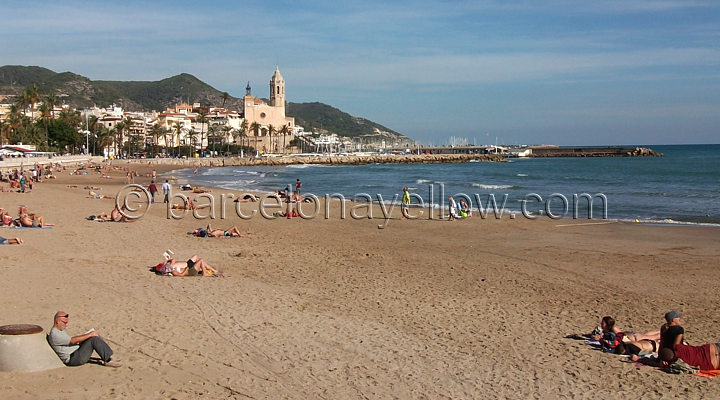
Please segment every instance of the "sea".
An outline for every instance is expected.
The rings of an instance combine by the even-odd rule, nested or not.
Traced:
[[[665,154],[661,157],[558,158],[512,158],[505,162],[478,162],[439,164],[378,164],[343,166],[312,165],[268,166],[242,166],[201,168],[195,176],[192,168],[171,172],[182,183],[243,191],[272,193],[290,186],[294,190],[296,179],[302,180],[302,195],[331,196],[348,200],[399,203],[402,196],[402,187],[409,187],[413,205],[446,209],[449,196],[453,196],[455,200],[466,199],[474,210],[495,218],[514,216],[562,218],[623,220],[646,223],[707,225],[720,226],[720,144],[705,145],[638,145]]]

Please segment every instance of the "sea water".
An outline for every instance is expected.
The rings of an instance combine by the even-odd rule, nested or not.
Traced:
[[[663,153],[665,157],[551,158],[514,158],[504,162],[477,162],[442,164],[378,164],[343,166],[308,165],[201,168],[196,176],[191,169],[172,172],[180,182],[242,191],[271,192],[284,189],[288,184],[294,191],[296,179],[302,180],[302,193],[320,196],[338,194],[349,200],[361,200],[369,196],[375,201],[399,202],[404,185],[414,194],[413,203],[423,200],[424,206],[447,207],[447,197],[462,198],[466,195],[474,210],[493,208],[493,196],[498,213],[504,203],[506,215],[522,213],[524,208],[528,215],[548,214],[572,218],[576,208],[578,218],[588,218],[589,212],[586,194],[592,197],[592,219],[602,219],[606,211],[608,219],[637,220],[647,222],[709,224],[720,225],[720,145],[684,145],[662,146],[646,146]]]

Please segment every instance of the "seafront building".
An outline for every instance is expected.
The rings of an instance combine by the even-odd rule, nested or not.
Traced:
[[[161,112],[128,112],[115,105],[105,109],[95,107],[81,111],[84,120],[91,114],[98,118],[98,123],[108,129],[113,129],[121,121],[127,128],[117,140],[124,145],[132,136],[140,136],[145,145],[157,145],[163,147],[191,146],[200,151],[213,145],[240,144],[252,147],[263,153],[268,152],[283,153],[295,137],[296,128],[294,118],[286,116],[285,82],[277,66],[270,80],[270,100],[268,105],[263,99],[252,96],[249,82],[243,100],[243,108],[240,112],[218,107],[202,106],[198,103],[190,104],[184,103],[176,105]],[[150,132],[155,124],[161,127],[164,133],[155,137]],[[106,155],[114,155],[114,149],[109,146],[105,150]]]
[[[246,93],[242,99],[241,109],[237,111],[208,105],[181,103],[162,111],[136,112],[127,111],[115,104],[102,108],[95,106],[80,110],[81,117],[85,124],[80,128],[82,134],[88,136],[97,134],[99,128],[104,128],[111,138],[102,144],[104,156],[119,156],[115,153],[134,155],[142,149],[154,146],[161,152],[174,152],[180,146],[193,148],[196,155],[204,152],[220,150],[231,144],[252,147],[261,154],[268,153],[319,152],[324,153],[362,151],[378,151],[384,148],[402,145],[398,143],[385,143],[386,133],[376,129],[373,134],[354,139],[339,136],[325,131],[317,132],[305,132],[302,126],[295,126],[295,118],[286,115],[286,83],[277,66],[269,82],[269,101],[253,96],[249,81],[246,87]],[[37,103],[27,109],[19,110],[32,119],[40,118],[36,106],[42,103]],[[8,114],[11,104],[0,104],[0,120]],[[72,111],[68,105],[55,106],[54,118],[58,118],[60,111]],[[90,121],[96,121],[92,127]]]

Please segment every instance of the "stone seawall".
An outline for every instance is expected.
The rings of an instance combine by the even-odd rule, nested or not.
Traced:
[[[649,148],[637,147],[533,147],[529,156],[532,157],[649,157],[661,157],[664,155]]]
[[[134,164],[165,165],[191,168],[196,167],[225,166],[267,166],[309,164],[334,165],[355,165],[392,163],[407,164],[452,163],[458,163],[474,161],[486,161],[505,162],[506,160],[503,156],[491,154],[442,154],[440,155],[387,155],[365,156],[335,156],[277,157],[243,158],[236,157],[220,158],[177,159],[161,158],[140,159],[128,160],[114,160],[112,164]]]

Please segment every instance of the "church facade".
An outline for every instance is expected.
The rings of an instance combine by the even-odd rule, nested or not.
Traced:
[[[286,116],[285,81],[276,65],[276,69],[270,80],[270,90],[269,105],[263,100],[252,95],[249,83],[246,88],[246,94],[243,99],[243,116],[247,124],[247,132],[250,146],[260,151],[272,153],[282,153],[284,148],[294,139],[293,130],[295,126],[294,118]],[[284,126],[288,128],[286,133],[281,132]]]

